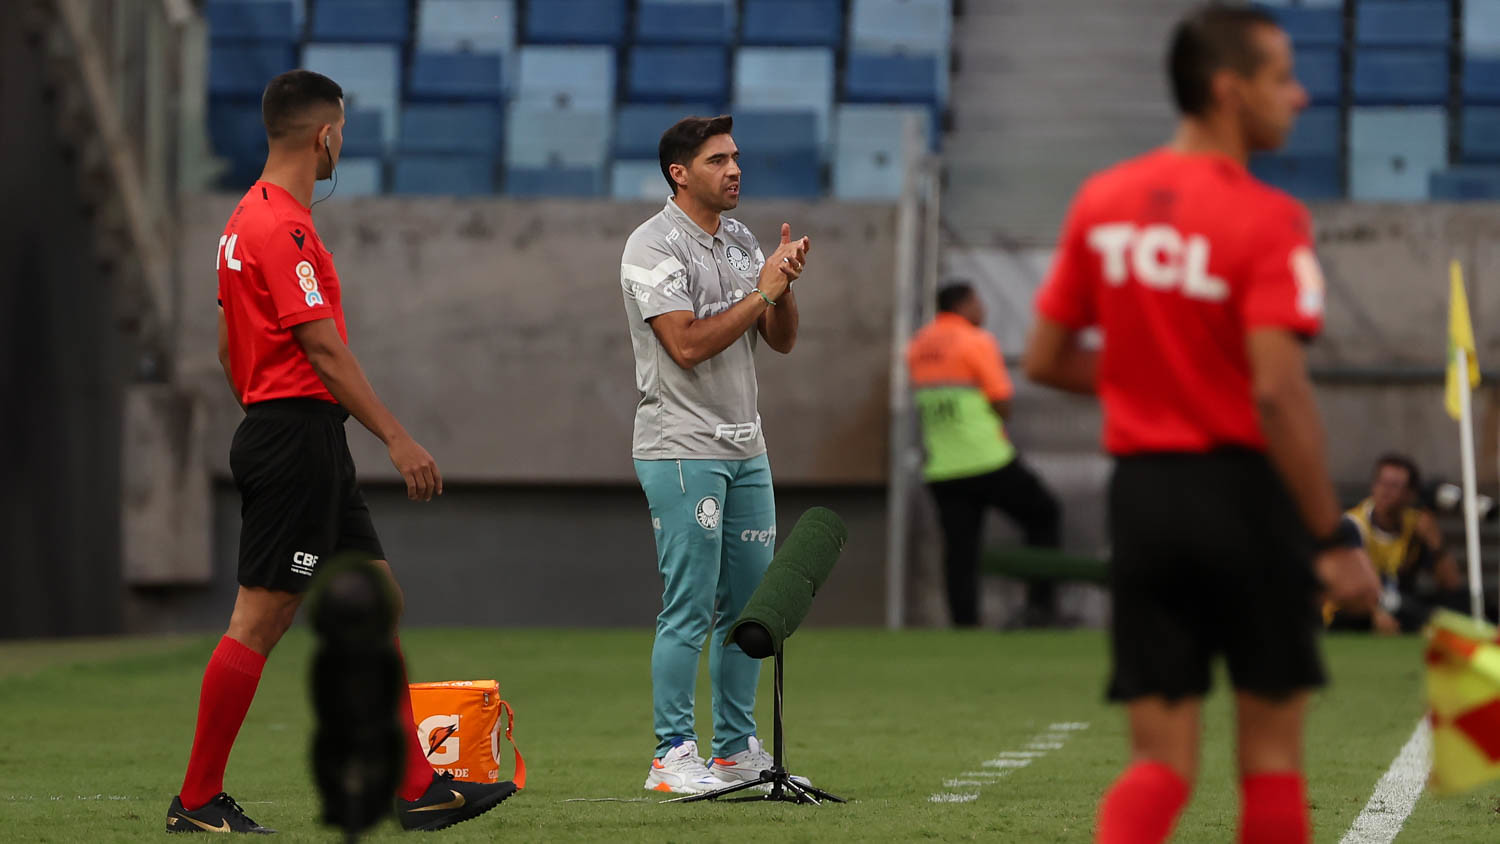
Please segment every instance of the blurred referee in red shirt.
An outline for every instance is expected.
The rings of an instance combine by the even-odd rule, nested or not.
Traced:
[[[270,150],[265,169],[231,216],[218,243],[219,357],[237,399],[246,410],[230,449],[231,470],[242,501],[237,598],[227,632],[212,655],[204,676],[195,735],[185,780],[167,815],[168,832],[271,832],[252,821],[222,787],[227,759],[254,694],[267,656],[289,627],[318,564],[343,550],[366,554],[391,573],[358,483],[343,424],[350,414],[385,443],[413,501],[427,501],[442,492],[442,478],[432,456],[412,438],[377,397],[347,344],[340,282],[331,256],[315,230],[309,210],[315,181],[330,178],[341,151],[344,112],[341,86],[317,73],[297,69],[274,78],[264,91],[262,109]],[[438,829],[482,814],[516,791],[513,783],[473,784],[436,776],[417,737],[408,697],[402,694],[399,708],[407,735],[406,773],[397,794],[397,812],[405,828]]]
[[[1303,714],[1310,691],[1326,681],[1318,643],[1320,591],[1343,605],[1370,608],[1379,600],[1379,585],[1367,556],[1340,533],[1341,512],[1326,469],[1323,430],[1306,372],[1304,343],[1321,329],[1324,281],[1312,248],[1308,215],[1298,201],[1254,179],[1245,167],[1251,151],[1279,148],[1308,99],[1294,74],[1290,41],[1271,16],[1248,6],[1209,5],[1189,14],[1173,31],[1167,67],[1181,123],[1169,145],[1096,174],[1080,188],[1065,222],[1055,263],[1038,297],[1038,319],[1025,367],[1032,380],[1103,400],[1105,448],[1116,458],[1108,502],[1112,537],[1112,700],[1127,703],[1134,761],[1103,798],[1096,833],[1099,842],[1159,842],[1167,838],[1191,790],[1197,767],[1201,703],[1210,686],[1211,662],[1222,653],[1236,691],[1242,842],[1286,844],[1311,840],[1301,756]],[[1089,325],[1102,328],[1103,346],[1093,351],[1077,337]]]

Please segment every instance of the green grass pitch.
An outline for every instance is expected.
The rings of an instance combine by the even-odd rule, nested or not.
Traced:
[[[873,841],[1088,842],[1096,800],[1126,759],[1123,714],[1101,701],[1106,642],[1098,632],[1055,633],[804,631],[789,644],[786,695],[790,760],[795,771],[853,802],[822,807],[751,804],[661,806],[641,787],[652,747],[649,693],[649,631],[510,631],[410,630],[402,638],[417,680],[496,678],[518,712],[517,737],[530,765],[531,786],[485,817],[436,834],[446,841],[802,842]],[[166,806],[178,786],[192,736],[198,685],[214,636],[0,644],[0,841],[49,842],[161,840]],[[1316,841],[1339,842],[1421,714],[1421,641],[1331,637],[1325,646],[1335,682],[1312,709],[1307,745]],[[230,763],[226,786],[257,820],[281,830],[285,841],[335,841],[339,836],[321,825],[307,764],[310,709],[304,683],[312,640],[299,628],[274,653]],[[1202,778],[1174,841],[1233,841],[1237,810],[1229,704],[1221,682],[1207,713]],[[1491,842],[1500,840],[1500,787],[1446,800],[1423,797],[1398,841]],[[1003,777],[964,777],[1005,753],[1044,752]],[[763,673],[760,721],[763,737],[770,740],[770,670]],[[366,840],[394,840],[404,835],[389,821]],[[938,793],[978,793],[970,802],[932,803]],[[706,685],[698,695],[705,742],[710,723]],[[1048,740],[1051,724],[1089,724]]]

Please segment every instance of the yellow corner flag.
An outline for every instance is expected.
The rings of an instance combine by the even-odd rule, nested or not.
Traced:
[[[1445,405],[1448,413],[1455,420],[1461,419],[1460,375],[1457,363],[1457,349],[1463,349],[1467,355],[1469,388],[1477,387],[1480,382],[1480,372],[1476,354],[1474,337],[1460,264],[1456,259],[1450,263],[1450,304]]]
[[[1429,788],[1437,794],[1450,794],[1463,791],[1500,777],[1500,632],[1492,626],[1443,609],[1434,614],[1428,629],[1427,669],[1426,686],[1433,736],[1433,763]]]

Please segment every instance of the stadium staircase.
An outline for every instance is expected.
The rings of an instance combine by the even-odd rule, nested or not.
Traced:
[[[1069,195],[1095,169],[1159,143],[1170,125],[1171,111],[1166,99],[1160,55],[1164,39],[1162,23],[1193,4],[1184,0],[1051,0],[1045,3],[962,3],[954,28],[955,71],[951,82],[951,130],[946,140],[945,228],[950,236],[975,246],[1052,243]]]

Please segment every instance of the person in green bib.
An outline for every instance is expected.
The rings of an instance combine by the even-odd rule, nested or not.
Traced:
[[[985,511],[994,507],[1019,525],[1029,547],[1060,547],[1060,509],[1054,496],[1023,462],[1005,432],[1004,421],[1009,414],[1013,388],[994,337],[981,328],[985,318],[984,305],[970,284],[959,282],[948,285],[938,292],[938,316],[915,335],[908,347],[907,356],[916,405],[920,413],[926,456],[924,476],[936,505],[944,537],[947,597],[954,626],[971,627],[978,625],[979,561]],[[1027,605],[1022,622],[1027,626],[1048,626],[1056,621],[1054,583],[1034,580],[1028,584]]]

